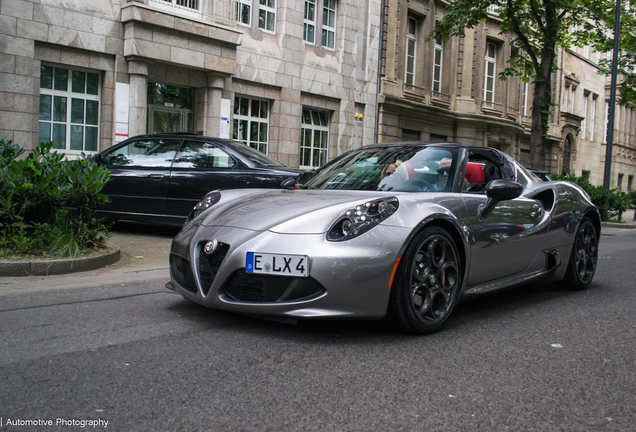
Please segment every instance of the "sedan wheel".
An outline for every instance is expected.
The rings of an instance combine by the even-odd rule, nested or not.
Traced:
[[[563,282],[563,284],[569,288],[577,290],[582,290],[588,287],[594,276],[598,259],[598,233],[591,220],[586,217],[581,223],[577,231],[574,241],[573,248]]]
[[[437,227],[430,227],[418,234],[408,247],[401,261],[392,290],[388,314],[389,320],[401,330],[411,333],[431,333],[439,330],[450,314],[456,303],[461,281],[461,272],[459,256],[453,240],[445,230]]]

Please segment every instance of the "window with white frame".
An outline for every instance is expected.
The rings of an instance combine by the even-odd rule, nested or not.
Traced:
[[[583,102],[583,118],[581,122],[581,138],[585,138],[586,130],[587,115],[589,99],[589,93],[585,93],[584,95]]]
[[[485,63],[485,70],[484,93],[484,101],[490,102],[494,102],[495,94],[495,84],[496,62],[496,43],[488,42],[486,46]]]
[[[323,0],[323,8],[322,31],[322,46],[326,48],[333,49],[335,48],[335,40],[336,18],[336,0]]]
[[[565,86],[563,104],[563,112],[574,113],[574,104],[575,100],[576,86],[566,81]]]
[[[328,114],[326,111],[307,108],[303,108],[301,132],[300,155],[300,168],[312,168],[324,165],[327,161],[328,153],[329,133]]]
[[[269,119],[269,103],[265,101],[236,96],[234,100],[233,135],[233,139],[244,143],[260,151],[265,154],[268,154]]]
[[[40,75],[39,126],[38,143],[53,141],[53,148],[74,151],[98,151],[99,147],[100,101],[101,90],[99,73],[81,69],[42,65]]]
[[[316,4],[315,0],[305,0],[304,7],[304,20],[303,39],[307,42],[311,44],[315,43],[316,14]]]
[[[182,14],[188,16],[197,17],[197,18],[201,16],[200,4],[200,0],[150,0],[150,4],[156,6],[161,9]]]
[[[405,71],[404,83],[410,85],[414,85],[415,77],[416,52],[417,30],[417,18],[410,16],[408,18],[408,23],[406,35]]]
[[[527,116],[527,108],[528,88],[528,83],[523,81],[522,85],[523,89],[522,90],[522,106],[521,110],[522,116]]]
[[[433,75],[432,92],[441,92],[442,76],[443,49],[442,45],[443,41],[441,37],[435,38],[434,49],[434,56]]]
[[[274,33],[275,32],[276,18],[276,0],[259,0],[259,18],[258,27],[266,31]]]
[[[235,0],[234,19],[240,24],[247,26],[251,26],[251,8],[252,0]]]
[[[590,110],[589,134],[589,140],[594,140],[594,134],[596,110],[597,101],[597,97],[595,94],[592,98],[592,100]]]
[[[607,143],[608,141],[608,133],[609,113],[609,101],[606,101],[606,105],[605,120],[604,124],[605,124],[603,140],[603,143]]]

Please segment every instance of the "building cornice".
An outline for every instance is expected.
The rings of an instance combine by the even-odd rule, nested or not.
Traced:
[[[441,107],[411,102],[391,95],[385,95],[384,104],[398,107],[412,112],[414,108],[420,110],[425,113],[429,113],[432,115],[441,115],[453,120],[471,122],[485,123],[490,126],[494,125],[497,126],[511,128],[523,133],[530,134],[529,130],[519,123],[505,118],[480,114],[466,113],[461,113]]]
[[[163,10],[147,5],[139,3],[130,3],[121,7],[121,23],[137,22],[141,22],[181,32],[205,37],[236,46],[241,45],[243,34],[241,30],[214,23],[208,22],[194,18],[167,12]]]

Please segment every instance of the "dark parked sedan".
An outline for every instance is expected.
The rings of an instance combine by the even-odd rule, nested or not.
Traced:
[[[102,152],[94,157],[97,162],[106,165],[111,172],[111,180],[101,192],[109,197],[109,203],[98,212],[98,216],[113,220],[127,220],[157,224],[182,225],[198,201],[209,191],[239,188],[282,188],[285,181],[292,178],[291,186],[300,177],[301,171],[292,169],[243,143],[224,139],[206,137],[190,134],[153,134],[133,137]]]
[[[550,178],[548,173],[542,170],[535,169],[531,168],[528,168],[528,171],[537,176],[540,180],[545,181],[551,181],[551,178]]]

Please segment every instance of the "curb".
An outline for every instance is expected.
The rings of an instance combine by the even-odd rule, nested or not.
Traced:
[[[52,259],[36,259],[28,261],[13,260],[0,260],[0,276],[32,276],[55,275],[94,270],[119,261],[121,257],[121,253],[119,247],[111,244],[107,244],[104,248],[93,254],[76,258]]]
[[[625,223],[604,222],[602,222],[601,225],[603,227],[614,228],[635,229],[636,229],[636,225],[625,222]]]

